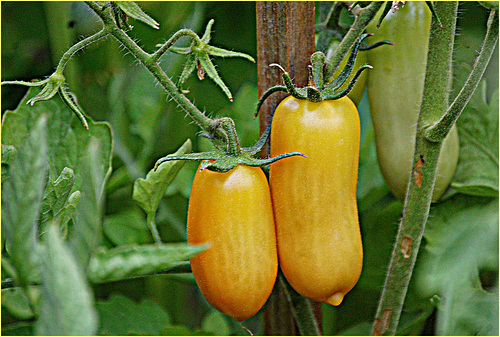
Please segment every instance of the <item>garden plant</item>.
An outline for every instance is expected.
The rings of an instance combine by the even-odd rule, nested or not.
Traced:
[[[291,2],[172,2],[87,1],[81,2],[2,2],[2,170],[1,181],[2,233],[2,335],[409,335],[499,335],[498,272],[498,150],[498,1],[317,2],[301,5]],[[279,20],[297,27],[277,30],[277,42],[262,46],[263,36],[279,27],[266,17],[280,12]],[[313,30],[302,27],[306,17],[315,19]],[[266,61],[281,52],[289,59]]]

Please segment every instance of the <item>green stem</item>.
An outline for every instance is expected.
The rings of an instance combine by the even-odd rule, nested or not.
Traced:
[[[443,141],[431,142],[424,137],[425,126],[431,124],[439,119],[448,108],[448,101],[454,39],[458,2],[435,2],[435,8],[444,27],[439,28],[433,18],[430,35],[423,98],[420,111],[417,129],[416,143],[411,175],[404,208],[403,217],[400,223],[396,241],[382,293],[380,298],[372,331],[372,335],[394,335],[396,331],[411,277],[429,213],[436,172],[437,162]]]
[[[163,87],[176,103],[206,132],[213,135],[216,139],[224,139],[225,136],[221,130],[211,128],[213,120],[206,116],[191,103],[178,89],[172,81],[166,74],[157,62],[158,58],[160,54],[149,54],[136,44],[123,30],[116,26],[111,14],[93,2],[87,1],[86,3],[99,15],[105,25],[105,29],[109,29],[109,33],[113,35],[120,43],[130,51],[132,55],[138,59],[150,72]]]
[[[195,34],[192,30],[186,29],[182,29],[177,32],[168,40],[157,50],[152,55],[152,60],[153,62],[157,62],[165,52],[177,42],[181,37],[186,36],[190,37],[194,40],[195,40],[197,44],[198,44],[202,43],[197,34]]]
[[[330,82],[333,75],[341,63],[344,57],[362,34],[366,27],[376,14],[383,4],[383,2],[375,1],[366,7],[359,10],[359,12],[352,26],[339,45],[332,57],[326,60],[325,82]]]
[[[105,37],[110,33],[109,29],[105,28],[100,31],[82,40],[75,44],[67,50],[61,58],[55,71],[62,74],[66,65],[74,54],[80,50],[97,41]]]
[[[280,270],[278,280],[285,290],[286,297],[289,303],[299,331],[302,336],[322,336],[321,331],[311,305],[311,301],[297,293],[290,285]]]
[[[149,213],[148,211],[147,218],[147,222],[150,228],[150,230],[155,241],[155,243],[159,245],[162,244],[160,235],[157,228],[155,221],[155,216],[156,212],[153,212]]]
[[[436,142],[445,138],[469,101],[476,89],[488,65],[498,40],[499,18],[498,12],[491,10],[487,26],[487,30],[481,51],[474,64],[472,71],[463,87],[447,111],[438,122],[427,128],[425,132],[425,136],[429,141]]]

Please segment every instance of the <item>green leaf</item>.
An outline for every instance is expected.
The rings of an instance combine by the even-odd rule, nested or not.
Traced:
[[[97,283],[123,279],[131,277],[144,276],[152,273],[163,272],[176,267],[207,248],[207,245],[199,245],[195,246],[184,243],[171,243],[173,244],[151,245],[143,245],[139,246],[135,245],[121,246],[107,250],[103,248],[92,257],[89,264],[88,271],[89,278],[93,283]]]
[[[452,198],[432,208],[425,234],[425,240],[426,244],[419,254],[419,259],[415,272],[415,279],[416,287],[422,296],[430,297],[437,294],[441,297],[438,314],[439,329],[442,334],[461,335],[466,329],[468,334],[484,334],[492,332],[492,327],[497,325],[491,317],[498,318],[498,294],[496,294],[496,304],[492,307],[492,294],[487,294],[481,287],[478,281],[478,271],[482,269],[494,271],[498,278],[498,236],[499,208],[498,199],[472,197],[463,195],[457,195]],[[496,315],[490,312],[496,307]],[[469,322],[464,326],[465,321]]]
[[[144,300],[140,303],[136,303],[127,297],[120,295],[112,295],[109,300],[97,302],[97,308],[99,312],[101,320],[100,321],[99,334],[104,335],[123,336],[132,334],[141,335],[159,335],[162,328],[170,324],[170,318],[167,312],[160,306],[156,303],[150,300]]]
[[[75,176],[75,182],[71,192],[78,190],[82,193],[80,201],[73,217],[73,226],[69,227],[68,237],[76,258],[83,268],[87,263],[91,252],[101,244],[102,238],[102,221],[101,217],[102,197],[105,182],[111,170],[111,157],[113,142],[110,128],[107,123],[89,121],[89,130],[84,129],[80,122],[58,95],[47,101],[41,101],[30,107],[26,102],[38,92],[39,88],[34,87],[29,89],[27,94],[14,111],[7,111],[4,116],[2,127],[2,142],[18,149],[24,144],[33,131],[35,121],[44,113],[47,117],[47,154],[51,177],[58,177],[65,167],[73,169]]]
[[[159,29],[159,23],[157,22],[143,11],[136,2],[132,1],[114,1],[115,4],[129,16],[134,19],[142,22],[146,24],[155,29]]]
[[[8,173],[8,168],[11,163],[17,154],[17,150],[13,146],[1,144],[1,171],[1,180],[4,181],[8,178],[9,174]]]
[[[61,237],[59,228],[54,224],[49,224],[44,242],[39,246],[40,266],[43,287],[43,291],[41,300],[39,318],[36,324],[36,335],[95,335],[98,327],[98,318],[94,306],[92,293],[86,281],[85,276],[74,258],[72,253]]]
[[[163,197],[169,185],[173,180],[183,165],[184,161],[169,161],[171,162],[166,162],[160,165],[156,171],[150,170],[145,179],[140,178],[136,180],[134,184],[133,197],[145,211],[149,215],[155,213],[161,200]],[[191,142],[189,139],[172,155],[182,155],[191,152]]]
[[[217,311],[213,310],[203,318],[201,327],[203,331],[219,336],[227,336],[231,334],[231,329],[228,323],[223,314]]]
[[[114,245],[118,246],[130,244],[146,244],[153,243],[153,241],[145,219],[144,218],[144,214],[138,206],[127,209],[116,214],[110,215],[105,217],[103,226],[105,235]]]
[[[61,214],[69,200],[71,191],[73,187],[75,179],[73,170],[66,167],[62,171],[60,176],[53,182],[49,177],[49,181],[45,189],[42,204],[42,208],[40,220],[40,232],[43,233],[43,226],[49,221],[58,216],[60,221],[63,214],[64,216],[65,211]],[[71,217],[64,217],[64,222],[59,223],[61,226],[65,226]],[[73,202],[76,202],[75,196],[73,196]]]
[[[482,290],[478,275],[464,275],[444,290],[441,302],[439,307],[436,331],[437,335],[450,336],[463,336],[467,335],[492,336],[498,336],[499,331],[498,326],[498,319],[499,315],[498,304],[499,299],[498,292],[494,293],[490,293]]]
[[[451,185],[457,192],[470,195],[495,197],[498,196],[499,179],[498,159],[499,151],[499,141],[498,136],[499,130],[498,99],[498,90],[492,95],[489,106],[486,101],[486,82],[482,81],[457,122],[460,140],[460,156],[456,172]],[[460,68],[459,74],[467,71],[469,67],[465,65]]]
[[[34,274],[35,264],[35,246],[37,231],[37,223],[40,211],[47,170],[47,147],[46,134],[47,116],[41,116],[35,123],[30,133],[23,143],[18,145],[19,150],[9,169],[9,179],[2,183],[2,233],[6,240],[12,263],[16,268],[20,283],[26,285]]]
[[[19,287],[3,289],[1,291],[2,310],[6,309],[9,313],[22,320],[27,320],[33,318],[34,314],[30,306],[30,302],[28,298],[27,298],[23,289]]]

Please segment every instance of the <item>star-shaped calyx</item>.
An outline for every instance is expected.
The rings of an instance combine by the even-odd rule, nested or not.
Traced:
[[[233,100],[231,92],[219,76],[213,63],[210,57],[210,55],[218,57],[242,57],[252,62],[256,62],[252,57],[246,54],[227,50],[209,45],[211,37],[211,30],[214,20],[213,19],[208,22],[204,35],[200,38],[197,36],[192,36],[193,40],[189,47],[170,47],[170,51],[178,54],[189,55],[179,79],[179,87],[181,87],[196,68],[199,80],[204,80],[205,73],[223,90],[231,102]],[[184,93],[189,91],[183,90]]]
[[[71,109],[87,130],[89,129],[88,124],[83,114],[82,110],[77,103],[74,95],[68,91],[65,85],[65,78],[62,73],[62,71],[55,71],[51,76],[43,80],[30,82],[22,81],[4,81],[0,84],[9,84],[31,86],[43,86],[42,90],[38,94],[26,102],[33,106],[36,102],[52,99],[58,91],[63,100]]]
[[[158,160],[155,165],[154,170],[158,168],[160,164],[166,161],[177,160],[182,160],[203,161],[199,170],[209,169],[218,172],[225,172],[229,171],[238,165],[255,166],[265,166],[285,158],[293,156],[301,156],[305,157],[301,152],[292,152],[284,154],[271,158],[260,159],[258,155],[268,139],[271,130],[272,118],[266,129],[252,148],[241,148],[237,138],[233,120],[229,118],[221,118],[213,122],[222,128],[227,137],[226,149],[221,148],[217,148],[212,151],[200,153],[191,153],[180,156],[172,155],[168,155]]]

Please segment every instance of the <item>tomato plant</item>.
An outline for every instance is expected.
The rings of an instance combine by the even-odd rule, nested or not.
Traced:
[[[251,317],[261,309],[272,291],[276,279],[278,263],[274,220],[268,181],[261,169],[241,165],[225,173],[214,172],[207,169],[196,173],[191,190],[187,224],[187,239],[189,243],[196,244],[208,243],[210,248],[190,260],[193,274],[205,298],[216,308],[238,321],[242,321]]]
[[[426,2],[427,8],[412,2],[159,2],[17,2],[2,2],[2,334],[9,335],[317,335],[498,335],[498,2]],[[375,101],[391,91],[388,122],[404,121],[394,134],[385,129],[380,133]],[[427,30],[402,42],[398,38],[421,24],[408,25],[407,12],[424,17]],[[441,166],[449,148],[459,158],[450,183]],[[381,150],[409,161],[390,169],[376,157]],[[251,119],[256,100],[262,92],[260,123]],[[366,29],[374,19],[380,26],[366,45]],[[384,34],[394,26],[397,33],[389,47]],[[410,121],[406,112],[409,105],[420,107]],[[358,61],[369,53],[374,57],[371,66]],[[371,78],[369,95],[363,86],[363,76]],[[458,145],[448,146],[455,131],[459,136]],[[426,54],[415,47],[428,39]],[[293,95],[279,103],[286,95],[273,95],[280,90]],[[403,179],[392,184],[386,173]],[[281,64],[290,74],[268,65]],[[440,192],[446,188],[438,203],[431,202]],[[383,134],[393,137],[380,146]]]

